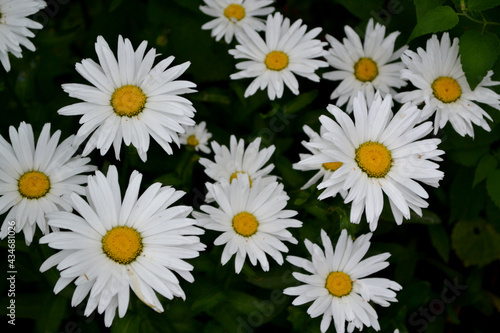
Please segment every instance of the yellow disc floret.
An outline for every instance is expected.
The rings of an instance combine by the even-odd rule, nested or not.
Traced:
[[[236,233],[242,236],[247,237],[251,236],[256,233],[259,223],[253,214],[245,212],[241,212],[235,216],[232,221],[232,225]]]
[[[343,163],[341,162],[329,162],[327,163],[323,163],[322,165],[324,169],[331,171],[335,171],[343,165]]]
[[[245,172],[241,171],[237,171],[233,173],[230,177],[230,182],[231,184],[233,180],[238,178],[238,174],[246,174]],[[250,176],[248,174],[248,176],[250,187],[252,186],[252,181]]]
[[[284,52],[278,51],[273,51],[269,53],[268,53],[266,57],[264,62],[267,68],[271,70],[280,71],[288,66],[289,61],[288,57]]]
[[[357,163],[361,170],[368,174],[369,177],[377,178],[381,178],[385,176],[389,171],[392,165],[392,161],[391,152],[382,144],[375,142],[368,141],[362,144],[356,149],[355,154],[355,159]]]
[[[327,277],[325,286],[332,296],[341,297],[348,295],[352,290],[352,281],[349,275],[345,273],[341,272],[331,272]]]
[[[139,87],[132,85],[125,85],[115,90],[111,98],[111,105],[115,113],[119,116],[133,117],[137,115],[142,112],[145,106],[147,97],[144,93]]]
[[[141,254],[143,247],[141,235],[135,229],[124,226],[118,226],[108,231],[102,239],[102,250],[110,259],[120,264],[128,265],[132,262]]]
[[[198,146],[199,142],[196,137],[195,135],[190,135],[187,139],[187,144],[190,146],[194,147]]]
[[[358,60],[354,66],[354,74],[356,78],[360,81],[365,82],[373,81],[378,75],[378,67],[376,63],[370,58],[363,57]]]
[[[36,171],[25,172],[19,179],[18,182],[18,187],[20,195],[26,198],[31,199],[38,199],[44,196],[49,192],[50,188],[50,181],[48,177],[44,173]]]
[[[237,4],[230,4],[229,6],[225,8],[224,13],[225,16],[230,20],[235,19],[239,21],[245,17],[245,10],[241,5]]]
[[[448,103],[455,102],[461,95],[462,91],[458,81],[450,77],[439,77],[432,83],[431,88],[432,86],[434,96],[438,99],[444,103]]]

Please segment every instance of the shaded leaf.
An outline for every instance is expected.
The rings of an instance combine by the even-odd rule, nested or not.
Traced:
[[[496,158],[489,154],[487,154],[482,157],[479,161],[476,169],[473,183],[473,187],[477,185],[480,182],[488,177],[496,168],[498,164]]]
[[[408,41],[409,42],[415,38],[426,34],[439,32],[451,29],[459,22],[459,19],[456,12],[449,6],[439,6],[435,8],[426,12],[424,16],[418,21],[409,38]]]
[[[500,2],[497,0],[466,0],[466,5],[469,10],[476,11],[481,11],[493,8],[500,5]]]
[[[449,258],[450,246],[450,240],[447,232],[442,224],[436,224],[434,225],[428,225],[428,229],[431,241],[432,244],[438,253],[445,262],[448,262]]]
[[[481,81],[489,70],[491,69],[497,58],[499,41],[497,36],[491,32],[482,33],[477,30],[467,30],[460,38],[459,47],[462,66],[471,89],[474,89]]]
[[[421,20],[424,17],[427,12],[441,5],[445,1],[443,0],[414,0],[415,10],[416,10],[417,20]]]
[[[500,235],[492,227],[492,226],[481,219],[477,219],[472,221],[466,220],[460,220],[455,226],[451,236],[452,246],[458,256],[463,262],[465,266],[476,265],[485,265],[500,257]]]
[[[486,188],[489,195],[493,202],[499,207],[500,207],[500,169],[497,169],[488,176],[486,180]]]

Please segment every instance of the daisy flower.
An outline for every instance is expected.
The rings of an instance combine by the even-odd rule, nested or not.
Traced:
[[[41,238],[40,242],[60,251],[47,259],[39,269],[42,273],[55,265],[60,272],[60,277],[53,290],[57,294],[74,280],[76,287],[71,302],[72,306],[77,306],[89,294],[84,314],[88,316],[97,308],[98,313],[104,313],[105,325],[109,327],[112,323],[117,309],[120,319],[126,314],[130,296],[130,287],[140,300],[157,312],[163,312],[163,306],[156,295],[155,291],[167,298],[180,297],[184,299],[185,295],[174,272],[189,282],[195,281],[190,272],[194,267],[182,259],[196,258],[205,248],[197,235],[203,234],[203,230],[195,226],[196,221],[187,217],[193,208],[186,206],[170,206],[185,194],[170,187],[163,187],[158,182],[152,185],[139,197],[139,191],[142,175],[135,170],[132,174],[122,202],[116,167],[110,166],[106,176],[98,170],[95,176],[89,176],[87,191],[87,202],[77,195],[72,193],[71,199],[79,215],[67,212],[56,212],[47,214],[51,227],[64,229],[69,231],[54,232]]]
[[[354,241],[350,238],[344,228],[334,250],[330,239],[324,230],[321,230],[321,237],[324,249],[306,239],[305,245],[313,260],[309,260],[294,256],[287,256],[287,261],[296,266],[305,269],[310,275],[294,272],[293,276],[304,284],[299,286],[286,288],[284,294],[296,296],[292,304],[297,305],[313,302],[306,312],[313,318],[323,315],[320,328],[322,332],[326,332],[333,319],[336,332],[344,333],[346,329],[345,324],[347,320],[347,331],[352,333],[355,327],[361,331],[365,326],[380,330],[376,312],[370,302],[386,307],[397,301],[395,291],[403,289],[398,283],[384,278],[365,278],[368,276],[383,269],[390,264],[385,260],[390,257],[390,253],[383,253],[361,260],[366,254],[370,246],[371,233],[360,236]]]
[[[390,93],[383,99],[377,93],[372,104],[368,106],[363,95],[360,93],[353,103],[355,123],[347,114],[337,107],[329,105],[327,109],[336,120],[324,115],[319,120],[326,130],[323,136],[323,141],[310,143],[307,145],[320,150],[322,154],[312,156],[298,163],[303,164],[337,161],[343,163],[329,178],[318,185],[318,189],[326,189],[319,196],[319,200],[336,195],[342,190],[349,191],[343,202],[352,203],[350,217],[352,223],[359,223],[362,215],[366,209],[366,218],[371,231],[375,231],[384,203],[383,192],[387,195],[396,222],[401,225],[403,217],[410,219],[410,209],[421,215],[421,209],[429,206],[424,199],[428,198],[428,194],[419,182],[436,187],[444,175],[432,160],[439,161],[443,151],[436,149],[441,139],[422,139],[433,129],[430,121],[417,126],[421,111],[408,103],[402,106],[394,118],[391,109],[392,99]]]
[[[221,262],[224,266],[234,254],[235,256],[235,272],[240,273],[247,255],[255,267],[258,261],[264,271],[269,271],[269,263],[265,254],[270,256],[281,266],[284,261],[281,252],[288,252],[288,247],[282,242],[286,241],[297,245],[297,241],[287,229],[301,227],[302,222],[290,218],[298,214],[292,210],[284,210],[289,198],[283,189],[283,185],[276,182],[264,185],[261,179],[256,180],[250,188],[249,178],[240,176],[231,183],[225,180],[214,184],[207,184],[208,190],[218,204],[218,208],[204,204],[199,208],[207,214],[194,212],[193,215],[201,226],[207,229],[223,232],[213,243],[217,246],[226,244],[222,254]]]
[[[255,31],[246,26],[242,27],[245,32],[235,35],[240,45],[228,52],[238,59],[249,59],[235,65],[241,71],[231,75],[231,79],[255,78],[247,88],[244,95],[246,97],[253,95],[259,88],[263,90],[267,87],[268,96],[271,100],[282,97],[285,85],[297,96],[299,92],[299,84],[294,74],[305,77],[318,83],[320,79],[314,72],[319,68],[329,66],[325,61],[313,59],[325,55],[326,51],[322,48],[327,44],[315,38],[321,32],[322,28],[316,28],[306,33],[307,26],[302,24],[302,20],[297,20],[291,26],[289,18],[285,18],[279,13],[267,17],[265,32],[265,40]]]
[[[324,181],[330,177],[332,173],[336,171],[342,164],[342,162],[334,161],[319,163],[304,164],[298,163],[293,164],[293,168],[295,169],[304,171],[317,170],[317,172],[305,185],[300,188],[303,190],[309,188],[311,185],[316,184],[319,179],[323,179],[321,180]],[[304,132],[309,136],[309,142],[318,142],[322,141],[321,135],[325,133],[325,128],[321,126],[319,134],[314,131],[308,126],[304,124],[303,128]],[[298,154],[301,161],[308,159],[312,156],[322,154],[321,151],[315,148],[308,145],[308,142],[302,140],[302,145],[312,153],[310,154]],[[341,194],[344,198],[347,191],[342,191]]]
[[[204,0],[205,6],[200,6],[200,9],[203,13],[216,18],[202,25],[202,30],[211,30],[211,36],[215,37],[216,41],[221,40],[224,36],[225,42],[229,44],[232,40],[234,35],[242,30],[242,25],[247,25],[252,29],[256,31],[261,31],[265,29],[265,25],[261,19],[255,16],[264,16],[274,12],[274,7],[268,7],[274,0]]]
[[[37,0],[0,0],[0,61],[7,72],[11,69],[8,52],[18,58],[22,58],[22,52],[21,45],[31,51],[35,51],[35,46],[29,39],[36,35],[28,29],[40,29],[44,28],[41,24],[32,20],[27,17],[36,13],[40,10],[46,7],[45,1]]]
[[[274,169],[274,164],[268,164],[265,168],[264,166],[269,160],[275,149],[274,144],[267,148],[259,149],[261,141],[260,136],[251,142],[245,150],[245,144],[243,138],[238,141],[233,134],[230,138],[230,148],[213,141],[211,145],[215,155],[214,158],[215,162],[205,158],[200,158],[199,162],[205,167],[205,173],[216,182],[223,179],[230,182],[240,174],[245,174],[249,177],[250,185],[258,178],[263,178],[266,184],[275,180],[277,178],[268,174]]]
[[[435,113],[434,124],[434,134],[449,122],[457,133],[463,136],[468,135],[474,137],[473,124],[481,127],[487,131],[491,129],[484,118],[493,119],[479,106],[475,102],[486,104],[500,110],[500,95],[486,87],[500,84],[491,80],[491,70],[473,92],[471,90],[461,66],[459,51],[459,39],[455,37],[452,44],[448,32],[443,34],[440,42],[435,34],[427,41],[426,49],[418,48],[417,52],[407,51],[403,54],[402,59],[408,69],[402,70],[401,77],[410,81],[417,89],[412,91],[399,93],[396,97],[400,99],[402,103],[410,102],[417,104],[425,103],[421,117],[422,121],[427,119]]]
[[[178,133],[184,133],[183,125],[194,125],[193,117],[195,110],[187,99],[177,95],[194,92],[195,83],[176,79],[189,67],[189,62],[166,69],[175,58],[171,56],[161,61],[153,67],[154,60],[157,55],[153,48],[144,55],[148,43],[144,40],[135,52],[130,41],[119,36],[118,41],[118,59],[116,59],[106,41],[100,35],[95,46],[100,65],[87,58],[76,64],[76,70],[93,85],[75,84],[62,84],[63,90],[73,97],[84,101],[64,107],[57,112],[62,115],[82,115],[80,120],[81,126],[76,136],[77,142],[81,142],[90,136],[83,152],[84,157],[97,147],[104,156],[112,143],[118,160],[122,140],[127,145],[131,144],[136,148],[141,159],[146,162],[151,137],[169,154],[173,153],[170,143],[174,142],[179,146]]]
[[[208,141],[213,135],[206,130],[206,124],[204,121],[194,126],[184,126],[185,133],[179,135],[180,143],[188,146],[193,148],[197,151],[201,150],[203,152],[207,154],[211,152],[210,148],[208,146]]]
[[[68,196],[73,192],[84,195],[85,191],[83,186],[88,178],[81,174],[95,170],[95,166],[89,165],[90,159],[73,156],[78,147],[71,144],[74,138],[71,136],[59,144],[61,131],[57,131],[51,136],[49,123],[44,125],[36,143],[31,125],[22,122],[17,131],[12,125],[9,130],[11,145],[0,134],[0,215],[9,210],[0,230],[0,238],[5,238],[9,231],[9,222],[15,221],[15,229],[17,233],[23,231],[26,244],[31,244],[37,224],[43,235],[50,232],[45,214],[54,211],[71,211],[72,207]]]
[[[386,27],[378,23],[374,24],[374,20],[370,19],[366,28],[365,38],[363,44],[357,33],[350,26],[345,26],[346,37],[342,43],[330,35],[325,35],[331,46],[329,53],[325,56],[330,66],[337,69],[323,74],[323,78],[335,81],[341,81],[330,97],[332,100],[337,99],[336,105],[340,107],[347,103],[347,112],[352,113],[354,99],[360,90],[370,104],[373,100],[376,92],[380,93],[383,97],[387,94],[396,94],[394,88],[400,88],[406,85],[405,81],[400,78],[400,72],[404,67],[402,62],[398,61],[406,46],[394,51],[395,41],[400,32],[393,32],[385,37]]]

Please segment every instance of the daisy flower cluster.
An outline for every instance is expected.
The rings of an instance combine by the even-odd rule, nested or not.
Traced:
[[[325,105],[316,123],[300,124],[307,139],[301,142],[306,153],[297,151],[298,160],[289,167],[311,174],[311,178],[287,193],[284,180],[274,173],[275,144],[264,147],[261,136],[246,141],[231,134],[228,146],[221,144],[209,120],[195,122],[196,106],[187,96],[195,96],[197,85],[189,79],[190,60],[176,65],[174,56],[160,54],[143,39],[135,48],[132,40],[118,35],[116,47],[99,34],[94,45],[96,59],[85,58],[74,65],[84,83],[63,83],[60,92],[77,101],[54,109],[55,116],[77,116],[78,129],[63,140],[61,130],[53,130],[50,123],[40,125],[23,122],[17,127],[9,126],[8,137],[0,134],[0,214],[6,214],[0,229],[0,239],[21,232],[27,245],[37,242],[52,249],[39,268],[42,273],[52,269],[60,275],[52,290],[56,295],[72,285],[71,307],[85,303],[84,315],[103,314],[104,326],[111,327],[116,316],[125,317],[133,296],[160,314],[174,298],[186,299],[185,283],[194,283],[196,266],[189,261],[204,254],[204,236],[216,247],[222,246],[219,267],[234,261],[234,274],[254,272],[250,265],[268,273],[276,266],[295,265],[293,276],[297,283],[284,288],[283,293],[293,297],[292,306],[309,304],[306,313],[312,318],[321,317],[320,331],[351,332],[369,327],[381,331],[376,306],[387,307],[395,302],[402,285],[385,277],[371,277],[389,266],[390,252],[368,254],[379,223],[385,223],[384,207],[398,226],[415,215],[423,216],[430,202],[429,188],[437,188],[446,175],[439,167],[445,153],[439,133],[447,125],[461,136],[474,137],[475,125],[489,132],[493,117],[482,107],[489,106],[500,111],[500,95],[491,88],[500,85],[489,70],[476,87],[470,87],[461,64],[459,39],[447,32],[431,35],[424,46],[412,51],[408,45],[397,46],[399,31],[387,32],[386,26],[369,19],[361,37],[352,26],[344,26],[344,36],[322,35],[322,27],[309,28],[301,18],[293,20],[275,11],[273,0],[203,0],[203,5],[194,7],[211,18],[199,28],[228,48],[227,53],[234,58],[235,71],[227,79],[249,82],[239,98],[250,104],[259,90],[265,90],[275,112],[282,112],[276,100],[300,94],[299,83],[303,78],[325,87],[332,104]],[[146,165],[152,144],[161,147],[167,165],[182,144],[189,153],[185,154],[209,178],[203,203],[197,210],[183,203],[186,192],[156,181],[146,182],[154,172],[133,170],[126,159],[133,153],[140,158],[133,166]],[[30,40],[42,26],[29,17],[48,6],[43,0],[0,0],[0,61],[6,73],[11,70],[10,54],[21,59],[22,47],[35,52],[35,46]],[[327,203],[339,193],[354,228],[323,226],[316,229],[317,243],[304,238],[307,215],[288,207],[301,207],[290,198],[304,190]],[[307,257],[288,255],[295,248],[299,254],[302,248]],[[122,143],[129,147],[123,159]],[[94,165],[91,159],[94,150],[98,162]],[[230,123],[223,127],[237,133]]]
[[[264,271],[268,271],[270,267],[267,255],[271,257],[281,266],[284,262],[282,252],[288,252],[288,248],[283,242],[297,244],[297,240],[288,229],[301,227],[302,222],[291,217],[297,216],[297,211],[285,209],[289,198],[284,190],[284,186],[277,181],[277,177],[269,174],[274,167],[273,163],[263,166],[268,162],[275,149],[274,145],[260,150],[260,138],[255,139],[245,148],[245,143],[243,139],[238,140],[232,134],[229,148],[212,141],[212,148],[214,152],[214,161],[204,158],[200,159],[200,163],[205,167],[205,172],[214,182],[205,184],[208,191],[206,202],[212,202],[216,205],[201,205],[201,212],[194,212],[193,215],[202,227],[222,233],[214,242],[214,246],[225,245],[220,262],[224,265],[235,255],[235,272],[240,274],[247,256],[254,267],[258,262]]]

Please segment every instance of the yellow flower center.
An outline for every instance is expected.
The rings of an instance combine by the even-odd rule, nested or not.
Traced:
[[[335,171],[343,165],[343,163],[341,162],[329,162],[327,163],[323,163],[322,165],[324,169],[332,171]]]
[[[245,10],[241,5],[235,4],[230,4],[229,6],[225,8],[224,13],[224,14],[230,21],[233,18],[239,21],[245,17]]]
[[[23,197],[30,199],[38,199],[44,196],[49,192],[50,188],[50,181],[48,177],[43,173],[36,171],[31,171],[23,174],[20,178],[18,182],[18,186],[19,192]]]
[[[462,91],[460,86],[458,82],[454,79],[450,77],[439,77],[432,83],[431,88],[432,86],[434,96],[441,101],[445,103],[449,103],[454,102],[461,96]]]
[[[105,254],[112,260],[120,264],[127,265],[133,261],[141,254],[143,247],[141,235],[134,229],[126,226],[118,226],[108,231],[102,239],[102,248]]]
[[[115,90],[111,98],[111,105],[115,113],[119,116],[133,117],[137,115],[142,112],[145,106],[147,97],[144,93],[139,87],[132,85],[125,85]]]
[[[371,177],[376,178],[381,178],[385,176],[391,168],[392,162],[391,152],[383,145],[377,142],[368,141],[362,144],[356,149],[355,154],[355,159],[359,167],[366,173]]]
[[[199,142],[196,137],[195,135],[190,135],[187,139],[187,143],[189,146],[196,147],[199,143]]]
[[[234,179],[237,179],[239,173],[240,174],[246,174],[245,172],[241,171],[236,171],[238,172],[234,172],[230,177],[230,182],[231,184]],[[248,174],[248,176],[250,187],[252,186],[252,181],[250,176]]]
[[[325,286],[332,296],[341,297],[348,295],[352,290],[352,281],[349,275],[342,272],[331,272],[327,277]]]
[[[273,52],[268,53],[264,61],[267,68],[271,70],[280,71],[288,66],[289,61],[288,57],[284,52],[278,51],[271,51]]]
[[[251,236],[256,233],[259,223],[253,214],[245,212],[241,212],[235,216],[232,221],[232,225],[236,233],[242,236],[247,237]]]
[[[367,58],[363,57],[358,60],[354,66],[354,74],[356,78],[360,81],[365,82],[373,81],[377,77],[378,73],[378,66],[371,58]]]

